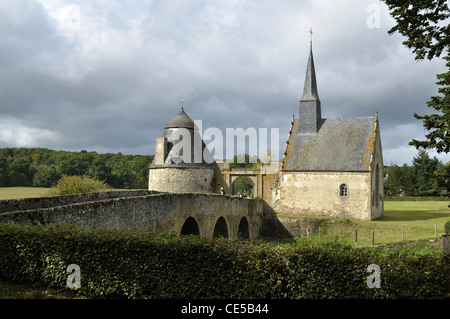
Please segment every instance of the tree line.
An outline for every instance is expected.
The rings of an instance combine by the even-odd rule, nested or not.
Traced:
[[[83,150],[79,152],[58,151],[41,148],[0,148],[0,187],[28,186],[39,187],[53,187],[61,177],[86,175],[104,182],[113,188],[126,189],[146,189],[148,185],[148,170],[154,155],[128,155],[107,153],[103,154]],[[450,196],[450,161],[444,164],[435,157],[431,158],[425,150],[419,150],[417,156],[413,158],[411,167],[406,164],[400,166],[393,164],[385,167],[385,196]],[[245,153],[245,163],[237,163],[237,155],[234,159],[233,168],[254,168],[255,164],[250,162],[250,156]],[[252,181],[243,181],[243,188],[252,189],[253,185],[246,185]]]
[[[444,164],[435,157],[431,158],[425,150],[419,150],[417,156],[413,158],[411,166],[406,165],[400,166],[393,164],[384,168],[386,177],[385,186],[385,196],[450,196],[450,161]]]
[[[124,155],[120,153],[116,154],[109,153],[105,154],[100,154],[83,150],[79,152],[59,151],[51,150],[43,148],[2,148],[0,151],[0,187],[12,187],[16,186],[51,187],[56,184],[61,177],[66,176],[86,175],[104,182],[113,188],[128,189],[146,189],[148,186],[148,170],[154,155]]]

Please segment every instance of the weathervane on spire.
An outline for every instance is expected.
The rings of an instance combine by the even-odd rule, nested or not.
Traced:
[[[311,27],[309,33],[310,31],[310,44],[312,47],[312,38],[313,34],[312,29]]]
[[[182,98],[181,101],[181,107],[184,112],[184,98]]]

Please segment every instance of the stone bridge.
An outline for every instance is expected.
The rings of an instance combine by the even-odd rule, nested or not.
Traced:
[[[124,227],[143,229],[151,229],[159,232],[186,235],[192,234],[206,237],[243,238],[253,239],[259,236],[263,223],[263,200],[249,199],[213,194],[187,193],[180,194],[162,193],[147,191],[127,191],[125,192],[108,192],[79,195],[5,201],[0,201],[0,221],[16,223],[47,224],[69,222],[76,226],[91,228],[107,228]]]

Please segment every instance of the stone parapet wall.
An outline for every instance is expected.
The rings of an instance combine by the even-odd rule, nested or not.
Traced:
[[[77,203],[89,202],[117,198],[149,195],[159,193],[154,191],[142,190],[131,190],[127,191],[113,191],[97,192],[81,194],[68,195],[48,197],[18,199],[6,200],[0,200],[0,213],[17,211],[32,210],[67,205]]]

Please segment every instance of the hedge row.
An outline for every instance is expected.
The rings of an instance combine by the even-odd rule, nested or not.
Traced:
[[[196,236],[183,237],[146,233],[130,230],[88,230],[66,225],[34,226],[0,223],[0,277],[17,281],[34,282],[66,290],[67,268],[69,264],[78,264],[81,270],[81,287],[78,292],[88,297],[129,298],[352,298],[450,298],[450,256],[440,254],[424,256],[401,256],[372,249],[355,249],[338,243],[318,244],[278,244],[263,242],[243,242],[224,239],[208,239]],[[366,272],[369,264],[378,264],[381,270],[381,288],[368,288],[367,279],[372,273]]]

